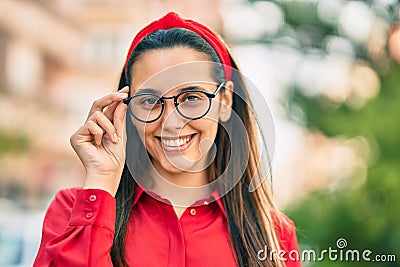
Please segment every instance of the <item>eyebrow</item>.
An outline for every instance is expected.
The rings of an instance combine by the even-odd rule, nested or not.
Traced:
[[[136,94],[149,93],[153,94],[160,95],[160,91],[156,89],[150,88],[140,88],[136,93]],[[199,86],[186,86],[188,87],[181,88],[178,93],[184,92],[187,91],[195,90],[206,91],[205,89]]]
[[[135,95],[141,93],[139,94],[146,93],[159,94],[160,92],[158,90],[150,88],[142,88],[138,90],[135,94]]]

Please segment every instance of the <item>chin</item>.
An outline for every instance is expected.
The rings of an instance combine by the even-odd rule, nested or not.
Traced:
[[[160,167],[165,171],[169,173],[178,174],[192,171],[197,168],[195,168],[197,163],[198,163],[198,159],[196,160],[192,160],[191,158],[182,156],[182,155],[177,156],[179,157],[175,157],[171,156],[170,158],[165,158],[160,162]]]
[[[169,163],[165,165],[163,163],[161,166],[163,170],[163,171],[173,174],[180,174],[184,172],[186,172],[180,168],[177,167],[172,165]]]

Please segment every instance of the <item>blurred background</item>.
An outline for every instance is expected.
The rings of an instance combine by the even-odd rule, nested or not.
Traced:
[[[69,144],[69,137],[84,121],[92,101],[114,90],[131,39],[145,25],[169,11],[173,11],[206,24],[226,38],[243,71],[262,91],[274,115],[276,130],[276,148],[273,170],[274,195],[278,204],[297,224],[300,248],[319,251],[330,248],[337,249],[336,242],[340,237],[347,240],[347,249],[371,250],[374,254],[395,254],[397,262],[379,262],[375,266],[399,266],[400,256],[400,42],[400,3],[396,0],[346,1],[342,0],[262,1],[228,0],[194,0],[188,1],[166,0],[88,0],[0,0],[0,266],[31,266],[39,244],[44,211],[58,189],[81,185],[84,171]],[[346,262],[326,260],[322,262],[304,262],[302,266],[371,266],[368,262]]]

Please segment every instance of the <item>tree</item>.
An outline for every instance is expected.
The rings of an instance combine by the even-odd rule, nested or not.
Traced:
[[[400,259],[400,250],[398,246],[400,238],[400,163],[400,125],[399,121],[400,109],[400,66],[389,59],[385,50],[378,55],[371,50],[367,41],[361,41],[357,32],[362,29],[355,29],[353,38],[343,25],[339,26],[339,17],[323,18],[321,5],[329,2],[340,11],[337,15],[360,6],[365,14],[370,15],[389,25],[396,19],[394,10],[398,10],[400,6],[396,1],[385,1],[357,1],[348,2],[340,1],[271,1],[279,6],[285,15],[286,25],[277,36],[261,36],[257,42],[261,43],[266,42],[270,43],[286,34],[285,28],[290,28],[299,45],[297,49],[305,53],[310,50],[316,50],[325,55],[324,41],[326,36],[336,36],[346,39],[354,48],[354,62],[361,61],[372,68],[379,75],[380,93],[356,107],[342,101],[329,99],[323,93],[312,95],[308,94],[296,84],[287,92],[287,109],[289,117],[295,118],[299,106],[305,115],[302,124],[309,129],[320,132],[330,138],[364,136],[376,150],[376,157],[368,168],[366,181],[357,187],[349,186],[345,183],[336,191],[321,190],[311,193],[305,198],[289,206],[287,212],[297,225],[299,241],[303,249],[313,248],[320,251],[327,248],[338,249],[338,245],[345,252],[351,249],[357,249],[361,252],[367,249],[372,251],[371,260],[377,255],[395,254],[396,261],[378,262],[376,266],[397,266]],[[326,254],[325,261],[304,263],[311,266],[371,266],[371,262],[361,259],[360,261],[330,260]],[[347,243],[346,247],[336,242],[343,237]],[[356,172],[347,182],[358,177]],[[248,1],[253,3],[258,1]]]

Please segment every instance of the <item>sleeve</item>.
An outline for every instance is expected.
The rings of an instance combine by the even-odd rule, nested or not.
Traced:
[[[281,228],[278,232],[280,237],[281,243],[281,249],[285,251],[283,257],[285,261],[286,267],[301,267],[301,259],[296,232],[296,228],[294,222],[285,215],[283,214],[283,220]]]
[[[55,198],[51,203],[45,215],[42,232],[42,238],[38,253],[33,265],[34,267],[57,266],[67,266],[71,267],[90,266],[113,266],[110,255],[110,251],[113,243],[116,212],[116,205],[115,198],[111,196],[108,192],[98,189],[68,189],[59,191]]]

